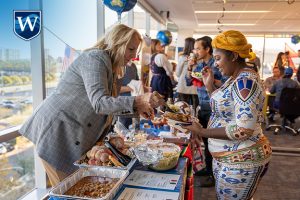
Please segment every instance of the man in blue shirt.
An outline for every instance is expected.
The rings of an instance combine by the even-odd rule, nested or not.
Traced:
[[[270,90],[271,95],[272,94],[276,94],[275,100],[274,104],[275,108],[279,109],[280,99],[281,93],[284,88],[298,88],[300,87],[297,81],[291,79],[291,78],[293,75],[293,69],[290,67],[286,68],[285,67],[284,75],[281,80],[277,80]]]
[[[218,68],[214,66],[214,60],[212,54],[213,50],[211,44],[212,39],[208,36],[204,36],[196,40],[194,47],[194,53],[196,57],[200,62],[195,62],[195,60],[189,60],[189,64],[188,71],[186,77],[187,87],[193,84],[192,72],[201,72],[204,67],[208,67],[212,68],[214,74],[215,82],[217,87],[223,84],[226,79],[222,77],[221,73]],[[208,122],[211,114],[210,99],[205,87],[203,84],[202,86],[198,85],[197,87],[197,91],[199,102],[200,110],[198,114],[199,121],[204,128],[207,128]],[[195,175],[208,175],[208,177],[203,181],[199,184],[203,187],[207,187],[214,186],[214,181],[212,169],[212,157],[208,149],[208,138],[202,138],[205,146],[205,158],[206,168],[200,171],[195,173]]]

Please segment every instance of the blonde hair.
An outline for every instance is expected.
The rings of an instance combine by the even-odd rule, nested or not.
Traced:
[[[105,34],[105,36],[98,41],[91,49],[95,48],[104,50],[104,51],[108,52],[112,62],[112,67],[114,72],[118,72],[116,73],[121,76],[123,75],[123,68],[121,68],[127,64],[125,63],[124,62],[124,58],[127,45],[128,45],[132,38],[137,37],[141,43],[142,39],[140,34],[139,34],[137,30],[131,28],[123,24],[119,24],[115,26],[109,31],[109,32]]]

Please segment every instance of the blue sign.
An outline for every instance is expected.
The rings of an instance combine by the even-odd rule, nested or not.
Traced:
[[[14,33],[19,37],[27,41],[32,39],[38,36],[41,30],[41,19],[42,21],[41,11],[14,11]]]

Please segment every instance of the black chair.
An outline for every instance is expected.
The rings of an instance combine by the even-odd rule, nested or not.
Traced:
[[[277,124],[272,124],[268,126],[267,126],[266,130],[269,130],[274,127],[275,128],[274,133],[274,134],[278,134],[282,128],[286,133],[287,129],[291,131],[293,135],[297,135],[300,133],[300,129],[296,130],[296,129],[291,126],[293,126],[295,122],[294,121],[296,118],[300,116],[300,88],[284,88],[282,91],[280,98],[279,113],[282,117],[282,121],[281,125]]]

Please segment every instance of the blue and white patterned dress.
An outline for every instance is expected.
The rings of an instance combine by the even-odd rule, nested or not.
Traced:
[[[261,124],[263,121],[262,109],[264,100],[264,89],[258,74],[251,70],[245,69],[235,78],[231,77],[218,89],[211,95],[211,102],[212,113],[208,128],[217,128],[224,127],[229,140],[225,140],[209,138],[209,149],[214,159],[213,160],[214,175],[216,180],[216,188],[218,199],[251,199],[261,178],[267,169],[268,163],[270,160],[272,151],[268,140],[264,135],[262,131]]]

